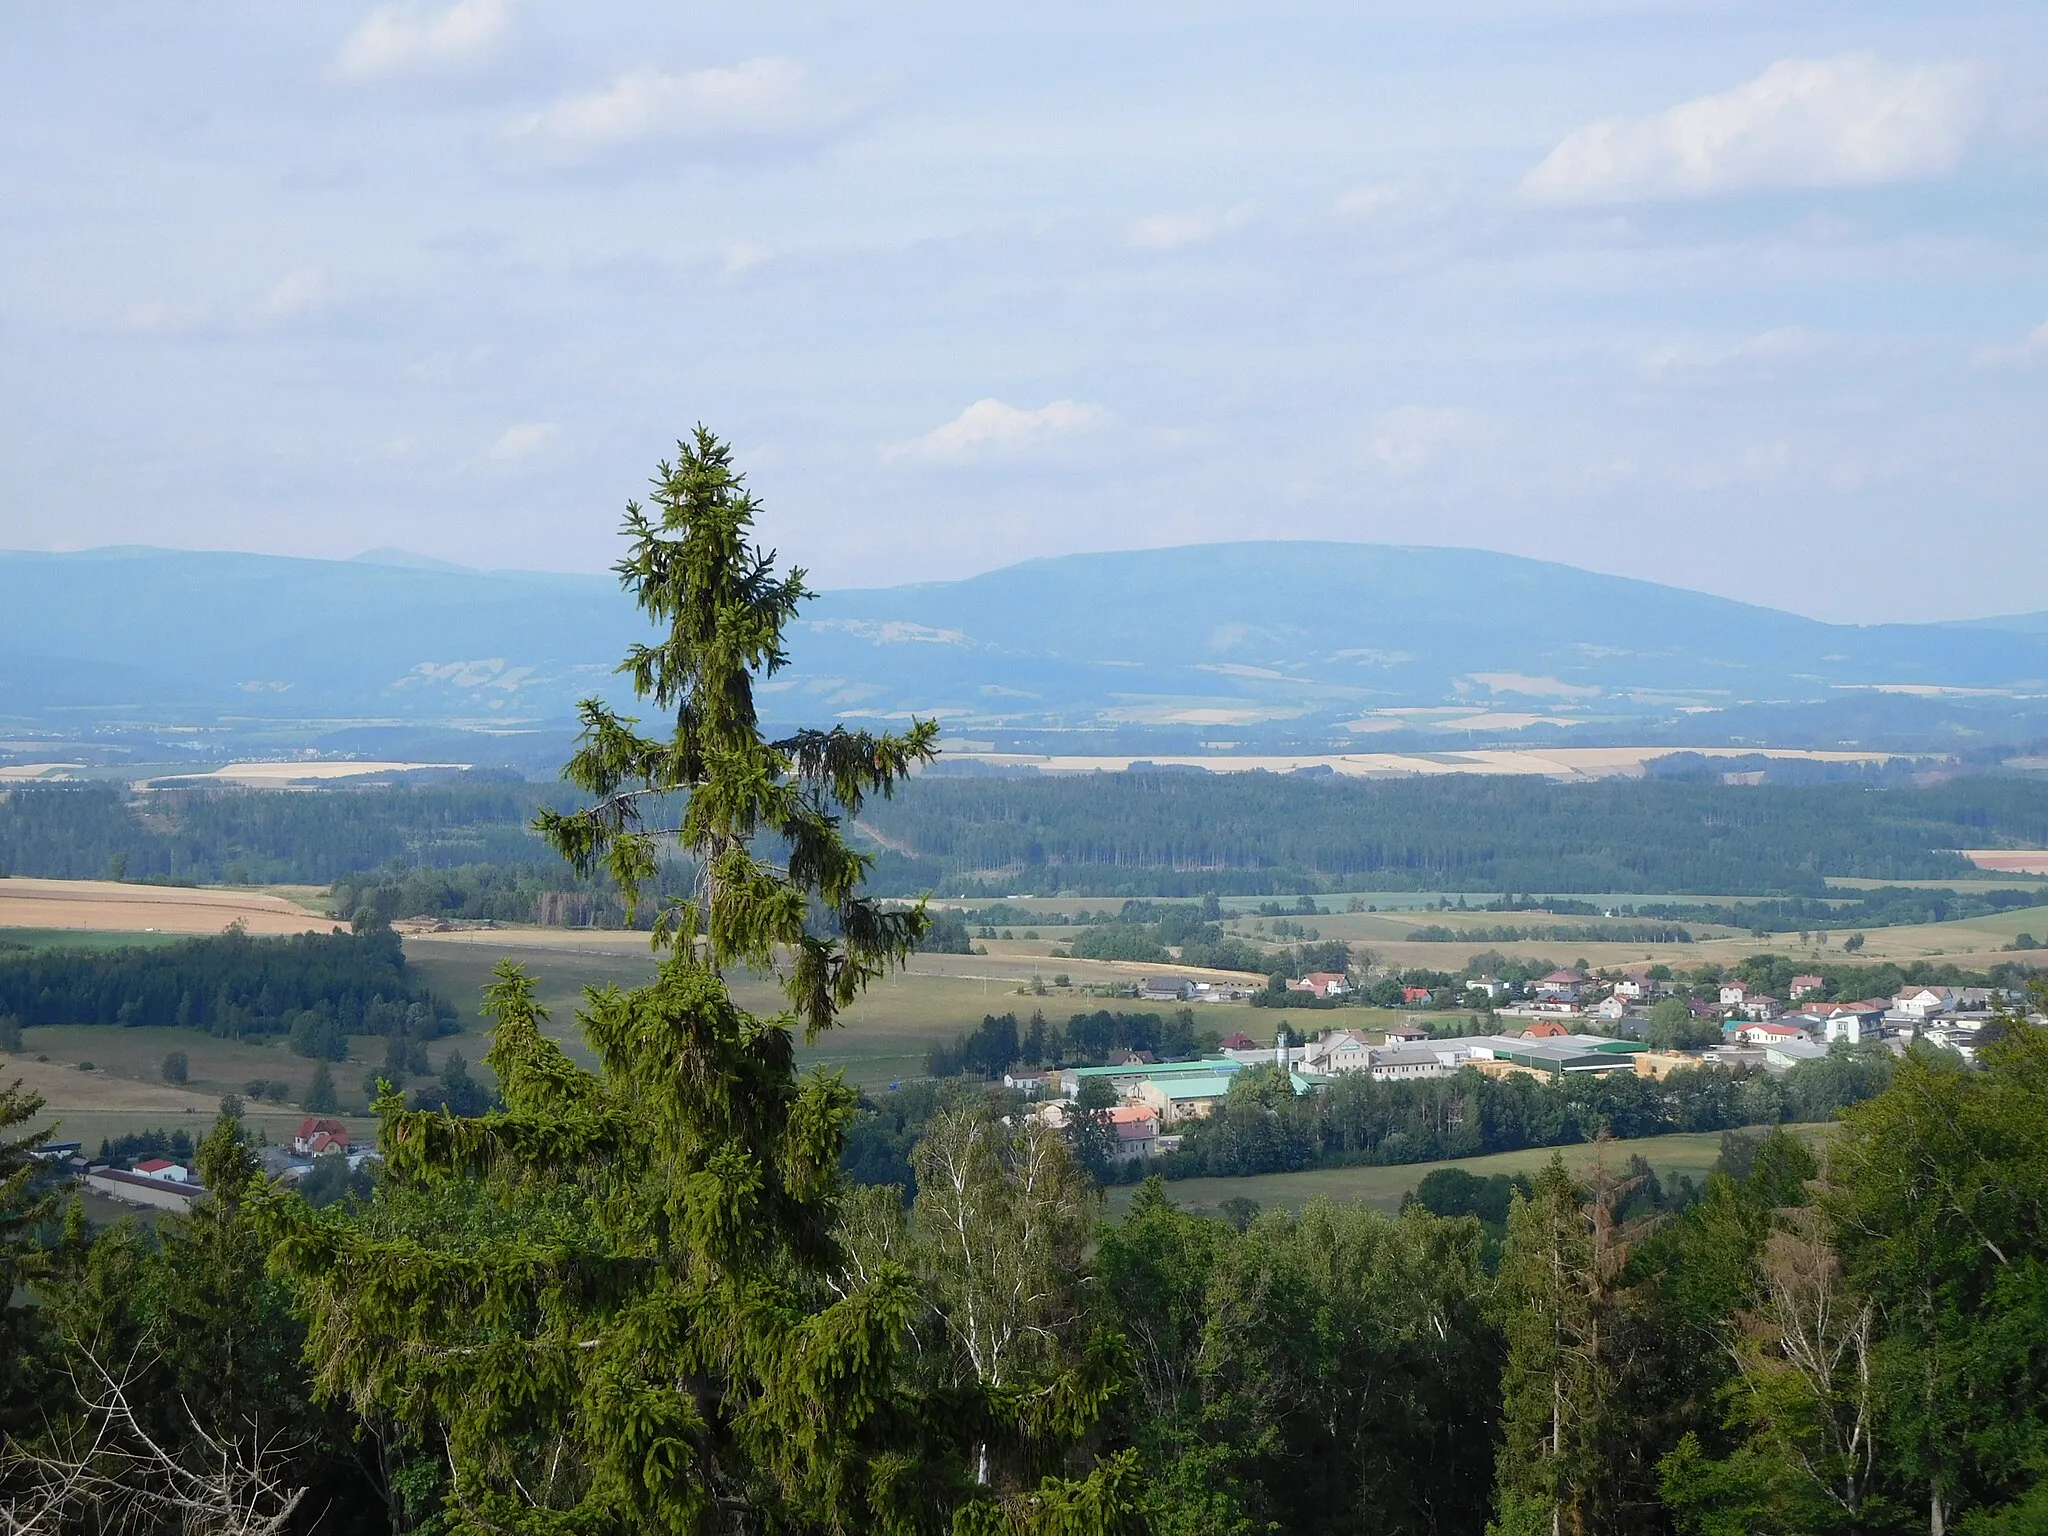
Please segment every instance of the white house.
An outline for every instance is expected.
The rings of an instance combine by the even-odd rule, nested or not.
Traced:
[[[1362,1036],[1340,1029],[1310,1043],[1303,1051],[1300,1064],[1303,1071],[1334,1075],[1370,1068],[1373,1048]]]
[[[1739,1009],[1743,1017],[1754,1022],[1765,1022],[1777,1017],[1782,1010],[1778,999],[1766,994],[1752,993],[1740,1002]]]
[[[1616,994],[1605,999],[1592,1010],[1593,1015],[1603,1020],[1617,1021],[1628,1017],[1628,1002],[1620,995],[1618,987]]]
[[[1351,990],[1345,974],[1332,972],[1315,972],[1289,984],[1292,989],[1307,991],[1319,998],[1329,998],[1343,996]]]
[[[1893,1012],[1912,1019],[1929,1019],[1955,1010],[1955,994],[1947,987],[1908,987],[1893,998],[1891,1008]]]
[[[1746,984],[1739,981],[1731,981],[1723,984],[1719,990],[1719,1000],[1721,1005],[1725,1007],[1739,1008],[1744,1003],[1750,990]]]
[[[1766,1047],[1785,1040],[1809,1040],[1806,1032],[1790,1024],[1760,1021],[1745,1024],[1736,1033],[1736,1039],[1743,1044]]]
[[[1793,1002],[1797,1002],[1810,995],[1824,990],[1826,984],[1824,976],[1804,974],[1792,977],[1789,987],[1789,997]]]

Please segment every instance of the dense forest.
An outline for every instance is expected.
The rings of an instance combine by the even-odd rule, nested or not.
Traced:
[[[104,950],[0,948],[0,1016],[21,1025],[78,1024],[183,1026],[226,1037],[271,1033],[330,1036],[346,1033],[432,1037],[458,1028],[455,1006],[408,978],[399,939],[386,927],[371,924],[354,932],[253,938],[237,930],[160,947]],[[300,1054],[329,1054],[326,1048]]]
[[[165,788],[136,801],[120,786],[101,784],[26,787],[0,794],[0,872],[56,878],[117,878],[195,883],[327,883],[344,876],[391,866],[402,869],[541,862],[547,854],[528,826],[541,807],[572,802],[560,786],[532,785],[512,775],[473,771],[451,784],[303,791]]]
[[[1371,782],[1265,773],[1131,772],[1011,778],[927,776],[861,818],[884,843],[875,874],[879,889],[969,895],[1056,893],[1181,896],[1355,889],[1820,895],[1828,875],[1889,880],[1955,879],[1976,873],[1950,849],[2000,844],[2048,845],[2048,781],[1973,778],[1922,788],[1736,785],[1663,778],[1566,784],[1520,778],[1443,777]]]
[[[2048,782],[2015,778],[1960,779],[1932,786],[1742,785],[1664,777],[1579,784],[1453,776],[1372,782],[1264,773],[1134,772],[1012,778],[921,777],[865,807],[860,822],[878,835],[874,888],[887,894],[1193,896],[1353,889],[1676,893],[1820,898],[1829,875],[1899,881],[1974,877],[1977,871],[1950,851],[1961,846],[2048,845]],[[550,897],[556,921],[600,921],[618,906],[606,879],[577,876],[547,857],[530,824],[540,810],[579,803],[572,789],[472,773],[448,784],[296,792],[177,789],[133,800],[115,786],[39,786],[0,793],[0,874],[140,880],[347,883],[353,892],[376,886],[390,914],[530,920]],[[1826,913],[1788,902],[1732,914],[1774,931],[1831,925]],[[1888,913],[1854,918],[1865,926],[1902,919],[1927,893],[1891,892]],[[1681,921],[1726,921],[1724,914],[1644,908],[1642,915]]]

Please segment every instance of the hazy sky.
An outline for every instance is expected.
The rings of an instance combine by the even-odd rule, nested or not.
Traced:
[[[2048,606],[2048,9],[2034,0],[1814,4],[1423,0],[1410,4],[612,4],[116,4],[0,7],[0,546],[147,543],[343,556],[386,544],[482,566],[597,569],[613,558],[618,511],[679,432],[700,418],[736,442],[776,540],[830,586],[948,577],[1046,553],[1257,536],[1477,545],[1671,581],[1838,619],[1947,617]]]

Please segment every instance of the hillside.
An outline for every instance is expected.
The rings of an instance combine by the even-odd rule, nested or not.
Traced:
[[[1774,739],[1808,729],[1856,740],[1905,730],[2019,737],[2048,724],[2035,694],[2048,692],[2048,629],[2039,615],[1964,624],[1833,625],[1682,589],[1484,551],[1344,544],[1250,542],[1038,560],[955,582],[822,594],[802,615],[789,668],[765,693],[769,712],[793,717],[938,714],[953,732],[1170,729],[1193,737],[1287,731],[1341,737],[1451,729],[1464,741],[1578,727],[1630,730],[1694,720],[1687,738]],[[577,698],[602,688],[638,626],[611,577],[465,571],[390,554],[344,563],[241,554],[111,549],[71,554],[0,553],[0,717],[28,727],[85,722],[310,729],[361,721],[464,728],[567,723]]]

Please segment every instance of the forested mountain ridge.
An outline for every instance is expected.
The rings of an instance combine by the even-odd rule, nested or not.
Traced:
[[[1968,712],[1978,728],[2012,733],[2026,702],[1870,693],[1895,686],[2025,691],[2048,677],[2048,632],[2027,616],[1968,624],[1834,625],[1697,592],[1480,550],[1273,541],[1097,554],[1034,561],[958,581],[821,594],[801,610],[788,635],[792,664],[763,689],[768,716],[936,714],[955,730],[992,725],[1147,729],[1202,721],[1329,730],[1376,708],[1466,708],[1482,733],[1516,732],[1529,716],[1585,722],[1686,721],[1693,741],[1713,736],[1713,717],[1680,715],[1681,707],[1849,708],[1829,729],[1869,739],[1874,718],[1940,722]],[[68,554],[0,553],[0,716],[24,723],[377,721],[473,727],[488,722],[564,725],[580,696],[615,688],[610,659],[639,635],[609,576],[504,572],[151,549],[107,549]],[[474,737],[474,761],[492,761],[489,737]]]

